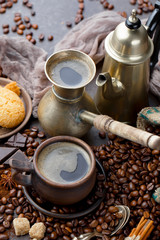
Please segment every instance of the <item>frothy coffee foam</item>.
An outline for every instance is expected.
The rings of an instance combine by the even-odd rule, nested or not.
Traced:
[[[80,146],[73,143],[65,142],[60,142],[58,143],[54,143],[49,145],[42,150],[39,155],[38,160],[38,168],[43,176],[47,178],[52,181],[63,184],[66,184],[70,182],[74,182],[82,178],[86,175],[90,168],[91,163],[90,160],[89,154],[81,147]]]

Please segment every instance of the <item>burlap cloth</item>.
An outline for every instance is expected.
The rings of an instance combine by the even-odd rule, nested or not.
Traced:
[[[37,118],[37,107],[40,100],[51,84],[47,79],[44,73],[44,64],[47,57],[47,53],[44,50],[33,45],[25,39],[17,37],[18,38],[11,38],[4,36],[0,36],[0,65],[3,70],[3,74],[7,75],[11,79],[18,83],[27,90],[30,95],[32,99],[33,109],[33,116]],[[96,14],[89,18],[84,20],[68,32],[64,37],[55,47],[55,52],[64,49],[75,49],[80,50],[86,53],[94,60],[96,64],[104,58],[105,51],[104,48],[104,41],[109,32],[115,29],[116,26],[125,19],[117,13],[113,11],[107,11]],[[150,89],[156,96],[160,97],[160,64],[158,63],[155,67],[152,77],[150,80]]]

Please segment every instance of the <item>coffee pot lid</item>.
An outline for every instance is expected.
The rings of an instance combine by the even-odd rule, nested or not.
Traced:
[[[106,37],[105,44],[105,48],[107,52],[111,57],[119,62],[125,63],[130,65],[134,64],[138,64],[143,62],[150,58],[153,52],[153,45],[152,41],[148,35],[146,30],[144,26],[142,25],[140,20],[136,15],[136,11],[137,10],[133,9],[131,15],[126,21],[119,24],[114,31],[113,31]]]

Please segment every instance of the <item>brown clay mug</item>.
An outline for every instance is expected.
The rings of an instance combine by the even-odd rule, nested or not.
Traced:
[[[46,200],[56,204],[65,205],[72,204],[78,202],[86,197],[90,193],[93,188],[95,184],[96,176],[96,163],[94,155],[91,149],[88,144],[81,140],[77,138],[68,136],[57,136],[49,139],[40,144],[36,151],[34,156],[33,163],[21,161],[13,159],[10,160],[10,165],[13,170],[13,179],[19,184],[26,186],[33,186],[34,188],[41,197]],[[26,172],[28,174],[22,174],[22,172]]]

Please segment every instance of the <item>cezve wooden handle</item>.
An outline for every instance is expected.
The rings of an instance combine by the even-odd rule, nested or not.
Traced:
[[[139,129],[118,121],[113,120],[111,117],[103,115],[98,115],[94,118],[93,123],[93,125],[98,129],[101,131],[110,132],[124,138],[150,148],[160,150],[160,137],[143,130]]]
[[[134,142],[138,143],[142,145],[153,149],[160,150],[160,137],[151,133],[148,133],[148,132],[126,124],[118,121],[113,120],[112,118],[106,115],[98,115],[88,111],[84,110],[79,113],[79,116],[82,121],[83,121],[92,125],[96,128],[101,131],[108,132],[110,132],[116,135]]]

